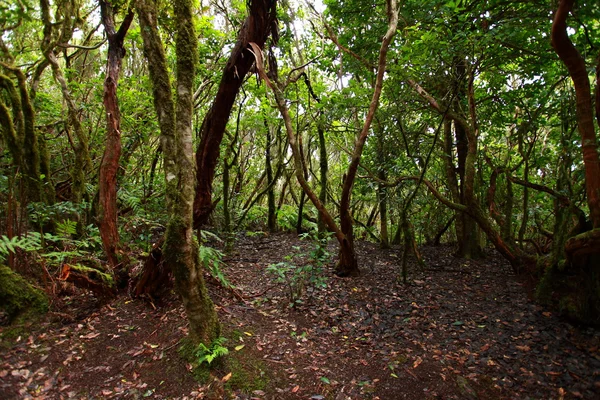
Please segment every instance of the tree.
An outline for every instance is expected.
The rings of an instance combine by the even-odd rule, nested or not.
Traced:
[[[197,63],[197,41],[193,23],[192,4],[191,0],[178,0],[174,2],[174,13],[176,25],[176,98],[174,102],[164,50],[157,26],[157,12],[155,3],[151,0],[138,0],[137,5],[138,15],[152,82],[155,105],[161,132],[161,143],[164,159],[167,210],[169,218],[163,250],[166,264],[173,271],[177,289],[182,299],[190,324],[190,337],[194,343],[209,343],[219,336],[220,327],[213,304],[208,295],[203,278],[203,270],[199,260],[198,245],[193,234],[194,165],[192,143],[193,84]]]
[[[122,61],[125,54],[124,43],[125,36],[134,17],[133,9],[128,10],[127,14],[118,30],[115,29],[115,7],[108,1],[100,0],[101,15],[108,42],[108,53],[106,67],[106,77],[104,83],[103,101],[106,115],[106,125],[105,146],[99,173],[99,208],[97,218],[105,252],[111,267],[114,268],[118,265],[117,249],[119,245],[119,235],[117,221],[117,179],[121,149],[121,115],[118,102],[117,90]]]
[[[200,143],[196,151],[196,165],[197,171],[196,182],[196,191],[194,205],[194,226],[198,227],[206,223],[214,207],[212,200],[212,186],[220,151],[220,146],[233,105],[246,75],[254,63],[249,48],[249,43],[253,42],[262,47],[271,33],[276,31],[276,0],[250,0],[249,5],[249,14],[239,32],[237,41],[225,66],[216,96],[209,111],[205,116],[201,128]],[[273,39],[275,42],[277,37],[273,35]]]
[[[75,139],[68,133],[72,149],[75,155],[75,162],[72,169],[72,195],[74,203],[80,203],[83,199],[85,192],[85,173],[91,169],[91,163],[89,152],[88,139],[84,131],[76,103],[55,52],[56,46],[60,43],[68,43],[73,34],[77,20],[76,15],[78,5],[74,3],[68,3],[58,11],[58,15],[62,15],[62,20],[60,21],[63,25],[57,34],[58,23],[53,23],[50,14],[50,4],[48,0],[40,0],[40,5],[44,30],[44,37],[41,44],[41,50],[50,66],[55,80],[60,86],[63,99],[67,106],[68,112],[68,125],[74,129]]]
[[[379,53],[376,78],[373,94],[363,126],[356,140],[354,150],[351,157],[351,162],[345,175],[340,206],[340,226],[338,227],[334,220],[309,185],[304,174],[305,169],[304,161],[292,123],[283,93],[284,86],[279,83],[275,78],[273,83],[264,72],[260,47],[253,43],[253,47],[258,67],[274,94],[277,106],[283,118],[294,160],[296,178],[306,194],[317,209],[330,230],[334,233],[340,245],[339,258],[335,273],[340,276],[358,276],[360,272],[354,247],[353,222],[350,210],[350,199],[361,156],[379,101],[383,87],[383,81],[387,60],[387,53],[392,40],[395,35],[398,22],[398,9],[396,0],[387,0],[388,29],[383,38]]]

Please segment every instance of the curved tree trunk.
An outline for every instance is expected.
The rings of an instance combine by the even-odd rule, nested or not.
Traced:
[[[353,221],[350,209],[350,197],[364,146],[369,133],[372,121],[379,104],[379,99],[382,91],[389,46],[396,33],[398,22],[398,9],[396,0],[388,0],[387,4],[389,20],[388,29],[382,41],[379,53],[375,86],[371,102],[361,131],[356,140],[351,162],[345,175],[340,206],[340,227],[338,227],[331,215],[308,184],[304,176],[304,167],[302,155],[299,147],[297,135],[294,130],[281,85],[275,80],[273,84],[264,71],[261,48],[254,43],[251,43],[259,72],[275,95],[277,106],[283,118],[294,160],[295,172],[297,179],[306,195],[317,209],[326,225],[335,234],[340,246],[339,258],[336,270],[337,276],[356,276],[360,275],[356,254],[354,250],[353,231]]]
[[[100,5],[102,20],[108,40],[108,54],[106,68],[106,77],[104,83],[103,101],[106,115],[106,124],[105,147],[99,171],[99,200],[98,223],[105,253],[112,268],[116,268],[118,261],[117,251],[119,244],[119,237],[117,221],[117,178],[121,148],[120,113],[117,94],[118,81],[125,50],[123,44],[125,36],[133,19],[133,10],[129,11],[118,31],[115,30],[113,6],[105,0],[100,0]]]
[[[262,48],[271,32],[276,32],[276,0],[251,0],[249,6],[249,13],[239,33],[238,38],[225,67],[214,102],[204,119],[201,128],[201,136],[200,143],[196,151],[196,189],[194,203],[194,226],[197,228],[207,222],[208,218],[214,207],[212,200],[212,185],[219,156],[220,146],[233,105],[246,75],[255,61],[249,49],[249,42],[255,42]]]
[[[574,0],[561,0],[553,21],[551,38],[554,49],[567,68],[574,84],[577,104],[577,114],[578,128],[581,138],[585,175],[587,199],[591,218],[594,228],[600,228],[600,160],[598,152],[598,144],[594,124],[591,89],[588,74],[584,60],[572,43],[567,34],[566,20],[573,7]]]

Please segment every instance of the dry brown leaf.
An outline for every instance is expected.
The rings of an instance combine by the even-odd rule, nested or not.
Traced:
[[[221,381],[224,383],[228,381],[232,376],[232,372],[229,373],[222,378]]]
[[[415,361],[414,360],[413,366],[412,368],[414,369],[418,367],[423,361],[419,356]]]

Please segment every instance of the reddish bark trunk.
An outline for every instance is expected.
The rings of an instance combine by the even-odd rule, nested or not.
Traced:
[[[212,200],[212,184],[220,152],[220,146],[233,105],[246,75],[254,63],[254,58],[249,50],[249,43],[254,42],[262,48],[271,32],[276,32],[276,0],[252,0],[249,7],[249,14],[239,33],[237,42],[232,51],[223,73],[216,97],[201,126],[201,140],[196,152],[197,181],[194,205],[194,224],[196,228],[206,223],[214,207]]]
[[[129,11],[119,30],[115,31],[113,6],[107,1],[100,0],[102,20],[109,44],[106,75],[104,86],[103,102],[106,114],[106,125],[105,148],[100,167],[99,176],[99,213],[98,217],[99,229],[104,249],[111,267],[115,268],[118,263],[117,251],[119,244],[119,238],[117,222],[117,177],[121,152],[120,114],[117,95],[117,87],[122,61],[125,51],[123,44],[124,38],[134,16],[133,11]]]
[[[598,147],[594,124],[591,89],[584,59],[571,42],[566,31],[567,27],[566,20],[574,4],[574,0],[561,0],[554,17],[551,36],[554,49],[567,68],[575,86],[578,129],[581,135],[587,199],[591,218],[594,228],[600,228],[600,159],[598,153]]]

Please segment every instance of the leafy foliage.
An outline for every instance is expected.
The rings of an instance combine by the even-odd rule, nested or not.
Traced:
[[[0,236],[0,263],[5,261],[10,253],[15,253],[18,249],[27,252],[37,251],[42,249],[41,242],[41,235],[36,232],[31,232],[23,236],[16,236],[9,238],[5,235]]]
[[[229,349],[223,345],[228,340],[223,337],[217,337],[208,347],[204,344],[200,343],[194,351],[193,354],[195,357],[198,364],[206,363],[210,366],[212,363],[214,361],[229,354]]]
[[[215,249],[207,246],[199,246],[199,258],[203,266],[208,269],[212,277],[219,281],[225,288],[232,288],[233,286],[227,279],[222,270],[222,259],[225,255],[220,251]]]

